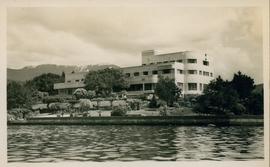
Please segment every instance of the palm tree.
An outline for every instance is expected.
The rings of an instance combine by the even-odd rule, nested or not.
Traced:
[[[75,90],[73,94],[76,98],[76,99],[85,98],[86,97],[88,93],[86,89],[82,88],[79,88]]]

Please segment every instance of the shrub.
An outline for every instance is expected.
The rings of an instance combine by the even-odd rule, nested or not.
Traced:
[[[159,99],[157,102],[157,107],[159,108],[161,106],[167,105],[167,102],[163,100]]]
[[[113,111],[111,112],[111,116],[125,116],[128,110],[129,109],[125,106],[115,106],[114,108],[113,106]]]
[[[247,109],[249,114],[258,115],[263,115],[264,113],[263,96],[263,92],[259,93],[253,92],[249,98],[248,105],[247,104]]]
[[[232,107],[231,111],[236,115],[240,115],[245,113],[246,111],[246,110],[245,106],[240,103],[237,103],[233,106]]]
[[[59,102],[64,102],[64,99],[60,97],[59,97],[47,96],[49,97],[45,97],[43,100],[43,103],[48,103],[46,104]]]
[[[167,116],[168,112],[167,109],[168,111],[167,105],[166,104],[162,104],[159,108],[160,116]]]
[[[140,110],[141,109],[142,101],[139,99],[128,99],[127,101],[132,111],[133,110]]]
[[[87,98],[92,99],[96,97],[96,92],[93,90],[88,90],[87,93]]]
[[[158,107],[157,100],[155,95],[153,95],[152,99],[151,99],[149,104],[149,108],[157,108]]]
[[[139,105],[141,106],[139,106],[141,110],[142,109],[145,109],[149,107],[149,101],[147,100],[142,101]]]
[[[173,102],[173,107],[177,108],[181,108],[180,107],[179,103],[175,102],[174,104]]]

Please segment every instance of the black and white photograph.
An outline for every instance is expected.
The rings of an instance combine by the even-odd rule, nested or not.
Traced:
[[[265,3],[269,5],[269,1],[260,0],[257,5],[180,5],[177,1],[153,3],[100,3],[88,5],[7,5],[5,9],[6,61],[5,69],[6,76],[4,84],[6,91],[5,97],[1,97],[4,102],[4,111],[6,135],[6,161],[9,165],[21,163],[46,163],[55,164],[81,162],[79,163],[96,162],[101,164],[105,162],[152,162],[156,164],[167,162],[211,162],[256,162],[261,166],[269,164],[269,133],[269,118],[269,71],[268,67],[269,47],[265,45],[266,33],[269,33],[269,26],[265,20],[270,17],[265,16],[265,11],[269,12],[269,8],[259,4]]]

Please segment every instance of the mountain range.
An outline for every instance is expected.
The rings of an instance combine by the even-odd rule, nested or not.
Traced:
[[[70,73],[73,71],[75,72],[84,71],[88,71],[99,70],[107,68],[119,68],[118,66],[114,65],[89,65],[85,66],[65,65],[45,64],[41,65],[35,66],[27,66],[23,68],[19,69],[15,69],[7,68],[7,80],[20,81],[25,81],[33,79],[35,77],[40,75],[44,73],[51,73],[60,75],[63,73],[61,72]]]

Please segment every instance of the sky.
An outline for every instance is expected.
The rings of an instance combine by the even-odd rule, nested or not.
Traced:
[[[208,54],[214,58],[214,64],[215,76],[221,75],[225,79],[231,79],[233,75],[239,70],[255,79],[255,83],[262,83],[263,79],[262,26],[262,13],[261,8],[251,7],[186,7],[168,6],[164,7],[158,6],[116,7],[97,6],[95,7],[79,7],[75,8],[69,7],[12,7],[8,8],[7,19],[7,64],[8,68],[22,68],[26,66],[34,66],[42,64],[77,65],[104,64],[113,64],[123,67],[141,65],[141,51],[146,50],[153,49],[159,53],[163,53],[179,51],[197,51]]]

